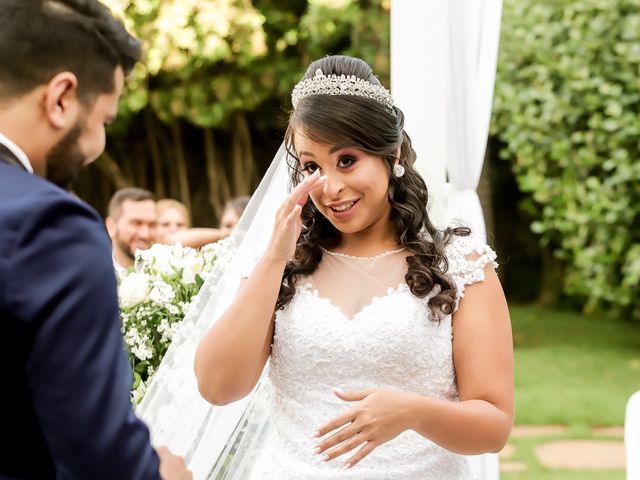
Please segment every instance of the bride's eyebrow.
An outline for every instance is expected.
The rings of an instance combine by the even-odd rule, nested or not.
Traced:
[[[311,152],[305,151],[301,151],[299,152],[298,153],[299,157],[305,156],[309,156],[315,158],[315,155]]]
[[[341,150],[353,150],[360,151],[360,150],[357,146],[344,144],[345,145],[337,145],[331,148],[329,154],[333,154]]]

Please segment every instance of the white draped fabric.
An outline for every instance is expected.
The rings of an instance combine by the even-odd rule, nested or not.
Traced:
[[[627,404],[625,414],[624,437],[626,460],[626,476],[627,480],[640,480],[640,390],[630,397]]]
[[[482,209],[476,192],[482,169],[490,121],[499,42],[502,0],[393,0],[391,8],[391,84],[393,99],[406,115],[406,126],[418,155],[417,168],[425,178],[432,198],[429,208],[432,221],[440,227],[459,221],[471,228],[474,236],[484,243],[487,237]],[[470,457],[476,478],[483,480],[497,480],[499,476],[498,455],[488,454]]]
[[[481,174],[489,128],[497,61],[502,4],[502,0],[448,0],[449,10],[449,83],[447,127],[447,170],[449,182],[447,194],[447,215],[449,219],[461,218],[469,225],[477,238],[485,240],[486,234],[482,211],[476,191]]]
[[[486,236],[483,214],[476,191],[482,169],[490,120],[498,50],[502,0],[397,0],[392,3],[391,87],[396,103],[405,112],[407,127],[418,153],[418,169],[428,180],[432,196],[444,199],[433,203],[431,209],[434,219],[441,227],[458,219],[472,228],[474,236],[485,242]]]
[[[442,46],[447,37],[446,23],[441,20],[447,17],[447,1],[435,0],[394,0],[391,9],[391,86],[394,103],[405,113],[405,129],[409,134],[418,156],[416,165],[417,169],[426,181],[429,192],[429,211],[432,222],[439,227],[445,226],[445,194],[447,146],[445,131],[447,78],[443,74],[447,69],[447,49]],[[441,19],[433,22],[429,19]]]

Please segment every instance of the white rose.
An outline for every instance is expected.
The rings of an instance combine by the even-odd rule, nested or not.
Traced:
[[[196,272],[189,268],[184,268],[182,272],[182,275],[181,282],[186,285],[190,285],[195,283],[196,279]]]
[[[123,277],[118,291],[120,306],[123,308],[130,308],[146,300],[147,300],[149,292],[149,279],[148,275],[140,273],[132,272]]]
[[[150,250],[153,256],[153,268],[162,275],[172,275],[176,272],[172,261],[173,259],[173,254],[172,247],[170,246],[158,244],[154,244]]]
[[[196,283],[196,275],[203,271],[203,261],[194,254],[190,254],[184,258],[182,276],[182,283],[188,285]]]

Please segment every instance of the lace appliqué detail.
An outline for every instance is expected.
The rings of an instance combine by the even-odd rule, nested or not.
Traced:
[[[447,273],[455,282],[457,290],[455,310],[457,309],[460,299],[464,297],[465,286],[485,280],[485,268],[487,264],[491,264],[497,270],[496,252],[487,245],[478,243],[473,237],[468,237],[457,236],[446,246],[445,250],[449,267]]]
[[[412,295],[406,283],[389,289],[385,295],[375,297],[349,320],[330,299],[321,297],[310,283],[300,283],[291,302],[276,314],[276,323],[270,363],[269,380],[273,388],[270,413],[273,431],[252,473],[252,479],[269,480],[297,479],[314,480],[385,480],[393,478],[412,479],[465,480],[471,478],[465,459],[440,447],[412,431],[406,431],[393,440],[379,447],[353,469],[345,470],[341,466],[347,456],[325,463],[312,453],[317,441],[312,438],[312,432],[348,409],[350,405],[335,396],[332,386],[348,390],[366,388],[390,388],[455,402],[458,396],[453,365],[451,316],[435,323],[428,318],[428,307],[425,300]]]

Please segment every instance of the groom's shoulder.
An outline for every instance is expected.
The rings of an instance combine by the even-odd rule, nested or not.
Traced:
[[[0,244],[10,236],[17,235],[21,236],[36,234],[44,227],[57,227],[61,229],[69,229],[73,231],[84,230],[92,236],[101,240],[106,235],[103,222],[95,210],[86,203],[48,181],[40,177],[28,173],[14,167],[0,164],[0,223],[3,227],[0,237]]]

